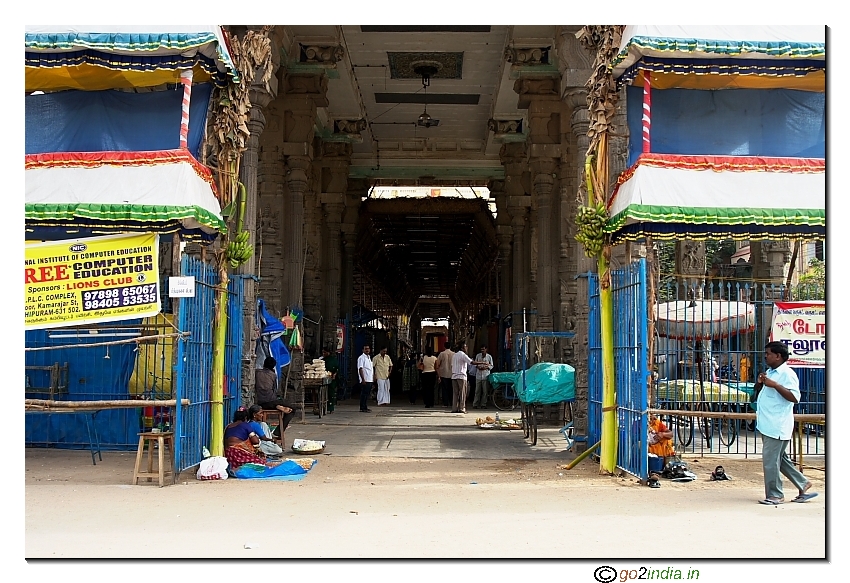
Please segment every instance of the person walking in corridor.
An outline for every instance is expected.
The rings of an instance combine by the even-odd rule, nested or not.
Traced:
[[[437,357],[436,367],[440,380],[442,390],[441,395],[441,404],[444,408],[452,405],[452,359],[455,353],[447,346]]]
[[[357,365],[358,373],[358,377],[360,385],[360,412],[372,412],[367,406],[367,400],[371,391],[374,375],[372,361],[369,354],[371,350],[369,345],[364,345],[362,354],[358,358]]]
[[[392,372],[393,366],[391,358],[387,355],[387,347],[382,347],[378,355],[374,357],[372,363],[377,386],[377,402],[378,406],[388,406],[390,403],[390,376]]]
[[[758,375],[755,391],[757,392],[756,426],[763,438],[763,451],[762,455],[765,491],[765,498],[758,503],[768,505],[776,505],[784,503],[784,498],[781,475],[787,477],[798,490],[798,496],[793,499],[794,502],[806,502],[818,494],[807,492],[813,484],[797,469],[786,453],[794,428],[793,406],[800,400],[799,381],[797,375],[787,364],[789,353],[787,346],[781,342],[773,341],[765,345],[765,360],[769,370]]]
[[[488,378],[493,367],[493,358],[487,351],[487,346],[482,346],[480,351],[473,361],[477,368],[475,378],[475,390],[473,402],[473,409],[485,409],[489,391],[489,382]]]
[[[466,413],[467,381],[467,374],[468,366],[473,360],[465,353],[466,347],[466,343],[462,341],[457,345],[457,349],[452,358],[452,376],[453,398],[452,413]]]
[[[433,354],[433,349],[429,346],[420,361],[422,365],[421,374],[421,382],[424,404],[426,408],[432,408],[434,405],[434,400],[436,389],[436,383],[437,375],[435,366],[437,359]]]

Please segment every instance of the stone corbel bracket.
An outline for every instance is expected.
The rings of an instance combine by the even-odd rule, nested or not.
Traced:
[[[510,71],[509,75],[511,79],[518,79],[527,75],[539,76],[544,75],[555,77],[560,76],[555,56],[555,50],[550,46],[534,47],[522,48],[510,47],[506,48],[504,55],[505,60],[510,64]]]
[[[367,128],[367,124],[366,120],[361,118],[352,120],[348,119],[337,119],[333,120],[333,132],[322,138],[326,141],[354,143],[363,143],[363,138],[361,132]]]
[[[520,142],[526,140],[527,135],[524,131],[524,121],[522,118],[514,119],[498,119],[492,118],[488,120],[488,129],[493,132],[494,141],[499,143],[512,142]]]
[[[336,68],[336,64],[343,59],[344,51],[342,47],[337,45],[303,44],[299,43],[300,49],[300,62],[305,63],[316,64],[333,68]]]
[[[505,60],[513,65],[549,65],[549,54],[551,47],[534,47],[524,48],[508,47],[505,51]]]

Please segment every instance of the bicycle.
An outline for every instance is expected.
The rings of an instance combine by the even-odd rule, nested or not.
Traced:
[[[695,433],[694,426],[698,424],[702,438],[709,443],[713,435],[714,429],[712,419],[705,417],[678,417],[676,420],[676,434],[679,442],[683,447],[687,447],[692,441]],[[711,409],[705,402],[699,401],[689,403],[682,403],[682,410],[698,412],[707,412]]]
[[[494,387],[491,396],[492,401],[495,407],[501,411],[507,411],[514,410],[520,402],[515,390],[512,384],[502,384],[502,387]]]

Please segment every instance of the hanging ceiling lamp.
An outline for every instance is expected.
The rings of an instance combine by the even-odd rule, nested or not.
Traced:
[[[440,120],[432,118],[427,112],[427,89],[430,84],[430,78],[438,72],[438,67],[431,64],[418,64],[413,67],[414,72],[422,77],[422,84],[425,91],[424,98],[425,104],[425,108],[422,114],[421,113],[416,122],[418,126],[428,128],[439,125]]]

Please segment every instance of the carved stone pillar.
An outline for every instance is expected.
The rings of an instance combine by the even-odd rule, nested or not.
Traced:
[[[243,227],[249,234],[249,242],[254,251],[250,257],[236,272],[240,275],[255,275],[257,263],[257,240],[259,205],[258,182],[260,137],[266,125],[266,119],[262,111],[269,103],[276,93],[277,86],[276,78],[272,77],[271,92],[258,85],[253,86],[250,91],[251,108],[248,122],[249,134],[242,157],[240,168],[240,180],[245,187],[246,201]],[[243,281],[243,336],[242,359],[242,402],[253,402],[254,371],[256,366],[255,343],[260,333],[255,322],[257,297],[255,281],[252,277],[245,277]]]
[[[343,250],[341,284],[341,312],[344,317],[351,317],[353,306],[354,264],[356,248],[358,216],[362,199],[368,192],[369,182],[364,179],[349,179],[347,183],[347,189],[341,227],[344,245]]]
[[[791,246],[790,241],[750,240],[750,260],[754,282],[752,300],[760,302],[759,307],[760,312],[757,316],[758,320],[764,324],[764,332],[768,332],[773,315],[773,307],[771,301],[782,300],[782,286],[784,285],[791,254]],[[756,338],[754,347],[757,351],[761,351],[768,338]]]
[[[679,299],[702,299],[702,283],[705,279],[706,269],[706,254],[704,241],[681,240],[676,242],[675,261],[676,274],[681,286]]]
[[[286,259],[284,265],[284,280],[282,288],[282,301],[281,306],[302,306],[302,290],[305,255],[304,238],[304,204],[305,196],[308,186],[308,172],[310,168],[311,158],[307,156],[288,156],[286,160],[286,172],[285,182],[288,190],[287,211],[283,219],[284,225],[284,251]]]
[[[579,433],[587,432],[588,390],[588,358],[589,312],[587,279],[564,278],[561,283],[567,288],[566,311],[573,314],[575,336],[572,343],[573,349],[573,360],[576,371],[576,423]],[[573,108],[570,118],[570,127],[574,137],[575,145],[570,165],[574,187],[573,196],[577,195],[583,178],[584,162],[589,144],[587,133],[589,128],[589,113],[584,88],[567,92],[566,103]],[[583,246],[572,238],[570,258],[575,275],[595,271],[594,260],[585,257]],[[574,226],[577,203],[572,205],[569,221]],[[570,232],[570,236],[574,236],[574,227]]]
[[[528,248],[525,244],[525,231],[530,200],[523,183],[523,177],[526,167],[527,148],[523,142],[505,143],[500,150],[500,159],[505,169],[504,195],[509,218],[513,244],[510,255],[512,279],[511,305],[504,312],[519,312],[524,308],[528,309],[530,294],[528,294],[530,265]],[[514,322],[520,321],[515,317]],[[515,331],[520,329],[515,327]]]
[[[510,224],[510,216],[507,206],[507,195],[505,189],[505,182],[501,180],[491,180],[489,184],[490,195],[496,200],[497,215],[496,222],[497,239],[499,243],[500,285],[499,293],[500,303],[500,314],[503,318],[511,308],[511,266],[510,259],[512,230]]]
[[[310,181],[314,132],[317,106],[327,106],[327,94],[328,81],[325,75],[290,74],[285,76],[284,83],[286,94],[283,105],[285,111],[284,146],[283,151],[286,170],[285,181],[289,193],[286,212],[284,234],[284,278],[282,287],[282,306],[303,306],[303,275],[305,259],[304,227],[305,217],[304,202]]]
[[[777,241],[764,240],[760,241],[750,241],[750,262],[752,266],[753,279],[758,282],[755,287],[757,291],[757,300],[781,299],[781,288],[785,283],[787,271],[787,266],[790,261],[791,251],[790,241]],[[764,293],[762,293],[762,283],[764,283]]]
[[[538,207],[537,212],[538,260],[537,295],[538,329],[542,331],[553,331],[553,313],[552,286],[554,271],[553,237],[552,220],[553,213],[552,194],[555,183],[555,161],[549,158],[545,158],[538,160],[532,160],[533,186],[537,199]]]
[[[335,321],[340,315],[341,245],[341,225],[345,208],[345,199],[351,148],[350,144],[337,142],[327,142],[322,144],[323,154],[323,169],[321,202],[323,206],[327,238],[325,249],[325,276],[323,312],[327,321],[322,344],[326,347],[335,341]]]
[[[560,83],[559,77],[522,77],[516,81],[514,88],[519,95],[518,107],[528,109],[529,121],[529,164],[532,180],[532,199],[534,234],[532,246],[536,249],[535,289],[536,293],[537,331],[552,331],[554,322],[553,286],[555,282],[554,276],[557,270],[552,242],[554,222],[552,193],[556,182],[556,168],[561,152],[561,120]],[[543,358],[552,358],[547,353]]]

